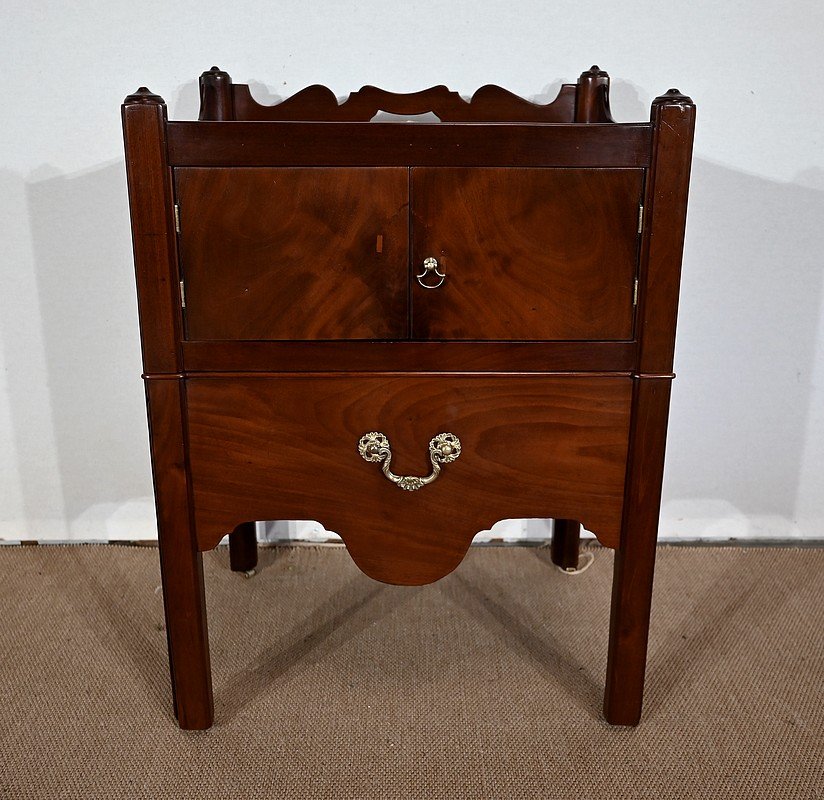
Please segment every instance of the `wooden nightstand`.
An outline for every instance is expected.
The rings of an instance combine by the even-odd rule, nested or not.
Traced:
[[[442,86],[404,96],[365,86],[340,105],[330,90],[315,85],[274,106],[262,106],[217,67],[201,75],[201,114],[198,122],[167,122],[164,100],[143,88],[125,99],[123,115],[140,318],[175,713],[182,728],[208,728],[213,715],[201,555],[230,533],[232,568],[245,571],[256,564],[253,520],[315,519],[341,535],[359,568],[378,581],[411,585],[436,581],[458,566],[475,534],[503,518],[554,518],[553,561],[568,568],[577,562],[579,522],[617,551],[604,714],[614,724],[636,724],[640,719],[695,107],[675,89],[653,101],[650,123],[616,124],[610,118],[607,74],[594,67],[547,105],[535,105],[494,86],[483,87],[468,102]],[[371,122],[379,110],[405,116],[434,111],[441,123]]]

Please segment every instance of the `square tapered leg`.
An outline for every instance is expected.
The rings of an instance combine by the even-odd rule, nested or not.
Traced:
[[[151,437],[151,448],[158,523],[161,569],[174,709],[180,727],[186,729],[204,729],[211,726],[213,719],[213,702],[202,559],[196,544],[185,467],[182,415],[183,380],[167,379],[149,379],[146,384]]]
[[[640,377],[635,379],[625,502],[620,545],[615,557],[609,644],[604,709],[606,721],[618,725],[636,725],[640,721],[644,684],[656,545],[658,529],[671,379],[666,377]]]

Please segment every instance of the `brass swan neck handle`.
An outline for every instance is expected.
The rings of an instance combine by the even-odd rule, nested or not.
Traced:
[[[398,476],[390,470],[392,454],[388,438],[381,432],[372,431],[363,435],[358,444],[358,452],[365,461],[380,463],[383,474],[401,489],[408,491],[416,491],[436,480],[441,473],[442,465],[456,460],[461,455],[461,441],[455,434],[447,432],[438,434],[429,441],[429,454],[432,467],[431,473],[425,477],[413,476]]]

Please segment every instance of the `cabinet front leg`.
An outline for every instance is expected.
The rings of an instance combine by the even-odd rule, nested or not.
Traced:
[[[161,570],[174,709],[180,727],[184,729],[207,729],[213,723],[213,703],[205,596],[201,553],[185,548],[170,546],[167,537],[161,537]]]
[[[256,527],[254,522],[240,524],[229,536],[230,566],[232,571],[249,572],[255,568],[258,562],[258,557],[256,533]]]
[[[146,386],[151,438],[151,449],[157,512],[162,582],[174,710],[180,727],[186,729],[204,729],[211,726],[213,719],[213,702],[202,559],[197,547],[191,512],[185,463],[183,436],[183,381],[171,379],[148,379]]]
[[[656,545],[659,519],[667,422],[671,384],[671,378],[635,378],[628,462],[627,481],[620,546],[615,557],[604,711],[606,721],[616,725],[637,725],[641,717]]]

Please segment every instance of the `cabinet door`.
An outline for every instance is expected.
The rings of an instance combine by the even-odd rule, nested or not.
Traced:
[[[624,340],[632,338],[635,282],[639,242],[639,208],[642,195],[643,169],[449,168],[417,168],[412,170],[413,270],[421,274],[425,259],[435,258],[445,278],[439,287],[426,289],[414,278],[412,284],[412,338],[425,339],[533,340]],[[434,286],[440,278],[432,271],[421,280]]]
[[[185,289],[185,315],[188,340],[376,339],[407,337],[408,331],[408,173],[406,168],[180,168],[176,170],[176,195],[180,222],[179,249]]]

